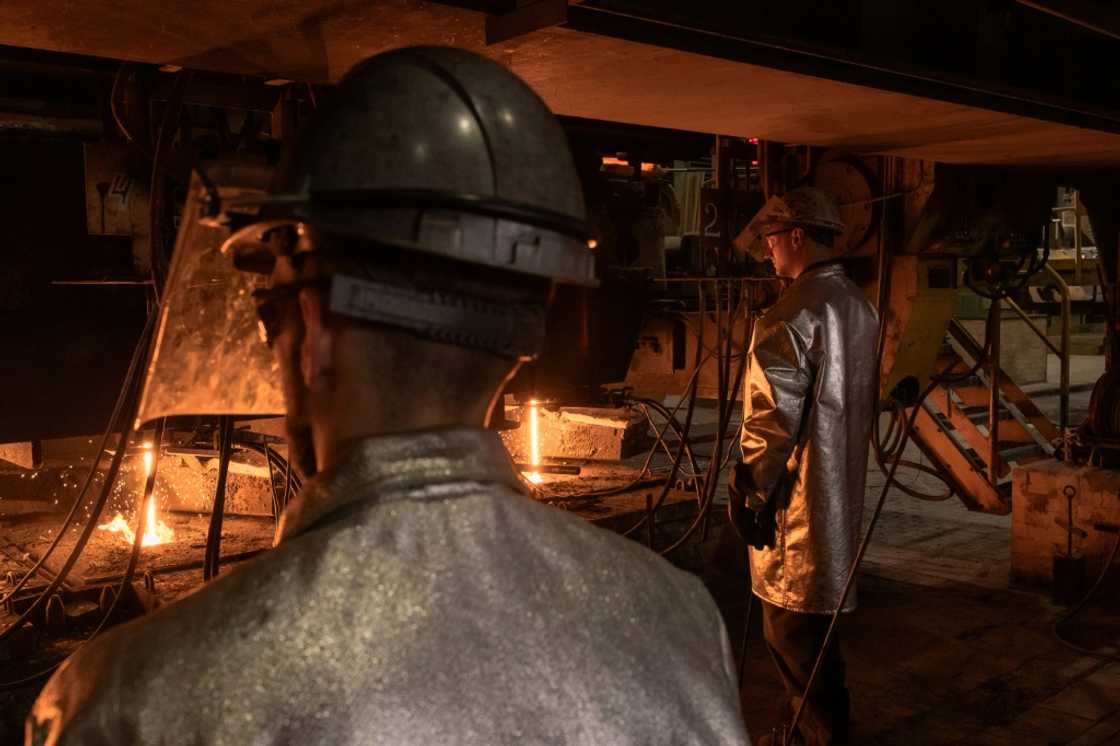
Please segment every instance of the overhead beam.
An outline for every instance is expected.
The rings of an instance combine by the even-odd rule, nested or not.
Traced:
[[[1098,3],[1088,2],[1084,0],[1016,0],[1019,4],[1120,41],[1120,13],[1112,7],[1103,7]]]
[[[734,33],[692,26],[665,19],[585,3],[569,6],[567,28],[584,33],[619,39],[882,90],[1112,133],[1120,133],[1120,110],[1086,106],[1044,94],[912,67],[888,66],[823,49],[808,48],[796,42],[758,37],[746,32]]]
[[[485,23],[485,39],[487,46],[510,40],[537,30],[561,24],[567,21],[568,0],[519,0],[512,9],[487,15]]]

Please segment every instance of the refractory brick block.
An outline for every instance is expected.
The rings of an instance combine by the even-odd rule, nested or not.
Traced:
[[[1120,472],[1096,467],[1068,464],[1054,460],[1037,462],[1015,469],[1013,476],[1011,555],[1012,580],[1021,585],[1048,586],[1052,583],[1053,555],[1066,550],[1068,537],[1066,526],[1069,504],[1065,491],[1068,486],[1075,490],[1073,500],[1073,526],[1087,534],[1082,536],[1075,532],[1073,539],[1074,552],[1086,555],[1087,571],[1090,579],[1098,574],[1116,538],[1114,534],[1094,529],[1095,523],[1120,524]]]

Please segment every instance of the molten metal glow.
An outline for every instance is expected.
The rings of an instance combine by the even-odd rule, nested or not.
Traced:
[[[148,505],[144,533],[140,544],[144,547],[165,544],[171,542],[175,535],[171,528],[156,518],[154,498]],[[98,529],[120,534],[124,542],[130,545],[135,541],[135,533],[122,513],[117,513],[110,522],[98,525]]]
[[[538,414],[538,403],[534,398],[529,404],[530,446],[530,465],[539,467],[540,463],[539,433]],[[541,483],[542,479],[540,472],[534,470],[527,473],[527,478],[535,484]]]
[[[171,542],[174,537],[174,530],[157,519],[155,499],[154,494],[148,501],[146,511],[144,533],[141,540],[141,546],[153,546]],[[132,545],[135,539],[135,533],[122,513],[117,513],[110,522],[98,525],[99,529],[120,534],[125,543]],[[153,468],[154,458],[151,443],[145,443],[143,457],[145,480],[145,486]]]
[[[630,167],[631,165],[629,161],[611,156],[604,156],[601,160],[602,166],[623,166]],[[654,168],[655,164],[651,162],[642,162],[639,169],[643,172],[652,172]]]

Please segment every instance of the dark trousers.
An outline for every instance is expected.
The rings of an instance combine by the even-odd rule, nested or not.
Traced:
[[[790,611],[759,600],[763,610],[763,631],[765,640],[789,696],[787,723],[792,718],[803,697],[804,689],[824,640],[832,616],[824,614],[810,614]],[[845,665],[840,652],[838,635],[834,635],[798,725],[798,732],[808,746],[828,746],[847,743],[850,714],[849,694],[845,685]]]

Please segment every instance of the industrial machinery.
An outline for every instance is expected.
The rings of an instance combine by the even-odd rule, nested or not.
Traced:
[[[510,383],[499,427],[537,498],[604,524],[686,564],[721,522],[719,476],[735,455],[741,382],[751,323],[781,292],[781,283],[738,237],[767,196],[807,183],[836,195],[846,227],[836,253],[882,314],[882,413],[873,446],[878,463],[937,475],[945,490],[928,495],[890,478],[917,499],[959,499],[971,510],[1012,515],[1012,567],[1020,583],[1049,583],[1054,542],[1087,555],[1086,573],[1102,572],[1120,516],[1120,391],[1115,364],[1120,347],[1118,183],[1120,121],[1109,105],[1117,84],[1092,66],[1115,55],[1098,22],[1075,25],[1017,3],[947,3],[950,9],[900,30],[880,3],[863,2],[860,17],[802,2],[682,11],[653,2],[387,3],[373,9],[311,2],[299,10],[250,1],[253,33],[234,32],[233,10],[155,10],[142,3],[97,1],[87,11],[99,27],[47,9],[42,23],[27,23],[6,5],[0,13],[0,73],[11,89],[0,102],[0,150],[11,174],[0,209],[8,211],[0,310],[4,317],[4,417],[0,419],[0,548],[13,572],[0,592],[12,620],[0,630],[0,659],[46,629],[83,636],[150,604],[156,587],[166,599],[190,588],[178,575],[201,568],[206,577],[269,546],[272,523],[301,484],[287,460],[276,390],[251,410],[191,404],[145,417],[140,392],[153,348],[168,343],[166,282],[182,260],[172,249],[185,230],[223,231],[217,217],[191,211],[222,190],[261,188],[311,110],[330,96],[330,83],[361,57],[401,43],[448,43],[475,48],[509,64],[560,114],[577,159],[590,212],[600,285],[557,293],[545,353]],[[1056,358],[1060,405],[1055,417],[1033,400],[1016,359],[1029,346]],[[1076,351],[1102,352],[1108,362],[1083,416],[1071,409],[1071,359]],[[205,312],[204,290],[178,310],[198,315],[200,349],[244,336]],[[892,401],[886,395],[909,376],[931,392],[917,404]],[[17,678],[27,686],[47,669],[32,659]],[[1037,48],[1062,56],[1066,77],[1040,74],[1055,67]],[[1047,42],[1057,35],[1078,40],[1078,55]],[[918,445],[922,459],[902,458],[906,436]],[[219,367],[202,365],[181,377],[211,376]],[[52,534],[32,523],[46,515]],[[945,49],[974,51],[948,59]]]

